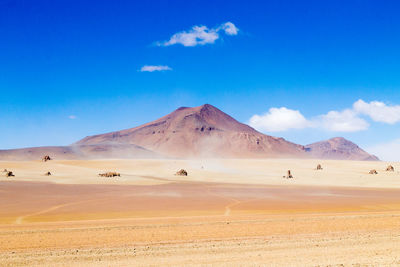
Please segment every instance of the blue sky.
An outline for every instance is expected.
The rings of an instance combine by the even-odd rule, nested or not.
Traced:
[[[393,1],[247,1],[176,1],[46,1],[0,0],[0,122],[3,127],[0,133],[0,149],[48,145],[67,145],[89,135],[133,127],[157,118],[181,106],[196,106],[206,103],[213,104],[242,122],[249,123],[268,134],[280,136],[297,143],[306,144],[335,136],[343,136],[386,159],[400,160],[400,156],[390,154],[393,147],[400,147],[400,48],[400,31],[399,2]],[[191,43],[193,36],[202,37]],[[194,26],[203,27],[193,31]]]

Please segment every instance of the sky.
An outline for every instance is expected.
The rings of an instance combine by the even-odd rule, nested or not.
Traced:
[[[261,132],[301,144],[307,144],[337,136],[343,136],[383,159],[400,161],[400,122],[400,3],[396,1],[283,1],[104,1],[66,0],[48,1],[0,0],[0,149],[54,145],[68,145],[86,136],[134,127],[161,117],[182,106],[198,106],[208,102],[242,122],[249,124]]]

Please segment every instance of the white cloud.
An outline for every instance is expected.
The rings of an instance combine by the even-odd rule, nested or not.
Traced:
[[[173,69],[168,66],[158,65],[147,65],[143,66],[140,70],[142,72],[146,72],[163,71],[171,70]]]
[[[400,161],[400,154],[397,152],[400,151],[400,139],[396,139],[388,143],[378,144],[370,147],[365,150],[377,156],[382,160],[387,161]]]
[[[369,125],[364,119],[358,117],[354,111],[350,109],[347,109],[342,111],[331,111],[324,115],[320,115],[316,120],[316,125],[319,127],[329,131],[340,132],[353,132],[360,131],[368,129]]]
[[[68,118],[72,120],[78,118],[74,115],[69,115]]]
[[[219,38],[219,34],[214,30],[213,29],[209,30],[206,26],[195,26],[188,32],[182,32],[175,34],[171,37],[169,41],[162,43],[163,46],[168,46],[176,44],[181,44],[184,46],[195,46],[199,44],[202,45],[206,44],[213,43]]]
[[[263,115],[253,115],[250,119],[249,124],[254,128],[260,131],[275,132],[285,131],[291,129],[301,129],[306,128],[311,126],[311,123],[297,110],[292,110],[285,107],[279,108],[270,108],[268,112]]]
[[[353,132],[366,130],[369,126],[368,122],[358,116],[357,113],[350,109],[348,109],[341,111],[331,111],[326,114],[321,115],[308,119],[303,116],[300,111],[289,109],[285,107],[279,108],[270,108],[268,112],[263,115],[253,115],[249,121],[249,125],[258,130],[264,132],[280,132],[292,129],[296,129],[315,128],[333,132]]]
[[[237,35],[239,30],[234,24],[230,22],[226,22],[218,26],[219,27],[209,29],[208,27],[204,26],[194,26],[188,31],[183,31],[175,34],[167,41],[157,43],[157,45],[162,46],[168,46],[178,44],[188,47],[192,47],[198,45],[213,44],[216,40],[220,38],[220,32],[222,29],[224,33],[228,35]]]
[[[253,115],[249,121],[249,125],[260,131],[273,132],[286,131],[290,129],[294,129],[315,128],[335,132],[354,132],[367,130],[370,125],[361,115],[368,115],[373,121],[394,124],[400,121],[400,105],[394,105],[390,106],[378,101],[374,101],[367,103],[360,99],[353,104],[352,108],[341,110],[343,111],[329,111],[328,113],[316,116],[308,119],[303,116],[299,110],[292,110],[285,107],[277,108],[270,108],[268,112],[263,115]]]
[[[360,99],[353,104],[353,108],[357,113],[369,116],[373,120],[377,122],[382,122],[390,124],[394,124],[400,121],[400,105],[393,106],[389,106],[382,102],[377,101],[373,101],[369,103],[367,103]]]
[[[227,35],[237,35],[239,30],[234,24],[230,22],[227,22],[223,24],[219,27],[224,30]]]

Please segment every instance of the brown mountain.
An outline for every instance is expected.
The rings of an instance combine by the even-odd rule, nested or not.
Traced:
[[[250,127],[237,121],[212,105],[206,104],[201,106],[192,108],[184,107],[180,108],[169,114],[155,121],[130,129],[92,136],[87,137],[74,144],[74,146],[91,145],[107,145],[112,146],[117,145],[134,144],[165,156],[176,157],[221,157],[244,158],[248,157],[252,158],[257,157],[304,157],[306,154],[304,147],[287,141],[282,138],[278,138],[262,134]]]
[[[47,154],[56,159],[82,159],[105,158],[150,158],[171,157],[188,158],[205,157],[228,158],[255,158],[278,157],[305,158],[362,160],[379,160],[374,156],[369,154],[353,143],[343,138],[336,138],[308,145],[306,147],[289,142],[283,139],[263,134],[247,125],[241,123],[212,105],[207,104],[194,108],[182,107],[167,115],[152,122],[134,128],[97,135],[87,137],[69,146],[40,147],[6,150],[0,150],[0,160],[39,160],[42,156]]]
[[[341,137],[336,137],[331,139],[311,144],[305,146],[307,151],[311,155],[315,158],[328,159],[353,160],[368,160],[372,161],[379,160],[377,157],[368,153],[352,142]]]

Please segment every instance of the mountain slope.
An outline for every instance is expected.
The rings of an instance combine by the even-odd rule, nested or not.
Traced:
[[[379,160],[377,157],[368,153],[352,142],[341,137],[337,137],[331,139],[311,144],[305,146],[307,151],[311,155],[315,158],[328,159],[355,160],[370,160],[372,161]]]
[[[184,107],[180,108],[169,114],[159,119],[141,126],[125,130],[87,137],[74,144],[79,146],[84,145],[93,145],[106,144],[111,145],[134,144],[166,156],[179,157],[238,157],[242,158],[249,157],[302,157],[306,156],[304,147],[287,141],[282,138],[278,138],[262,134],[250,127],[237,121],[212,105],[206,104],[201,106],[192,108]]]

